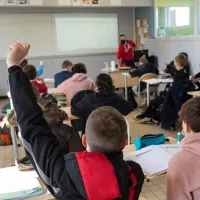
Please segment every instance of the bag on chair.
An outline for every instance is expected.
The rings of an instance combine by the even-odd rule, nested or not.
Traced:
[[[162,134],[149,134],[145,135],[140,138],[135,138],[134,143],[137,150],[138,150],[145,147],[153,145],[157,145],[164,144],[166,140],[166,137]]]
[[[5,126],[2,128],[0,128],[0,146],[11,145],[12,144],[11,137],[9,131],[9,129]]]

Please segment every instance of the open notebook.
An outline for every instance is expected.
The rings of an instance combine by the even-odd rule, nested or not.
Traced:
[[[149,177],[153,176],[166,172],[168,167],[168,163],[171,159],[177,152],[181,151],[180,145],[166,145],[156,146],[152,145],[154,146],[149,146],[140,150],[132,152],[125,157],[125,160],[132,160],[136,162],[141,165],[143,171],[145,175]]]
[[[35,172],[34,171],[24,172],[18,170],[17,167],[8,167],[10,168],[6,168],[0,169],[0,199],[3,200],[17,200],[28,199],[28,198],[40,195],[44,192],[37,178],[37,176]]]

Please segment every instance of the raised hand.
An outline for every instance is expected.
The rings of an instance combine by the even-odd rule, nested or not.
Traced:
[[[29,51],[30,47],[30,45],[28,43],[24,42],[22,43],[14,43],[10,46],[10,50],[8,54],[6,62],[7,62],[7,66],[10,67],[15,65],[19,66],[20,64],[27,55]]]

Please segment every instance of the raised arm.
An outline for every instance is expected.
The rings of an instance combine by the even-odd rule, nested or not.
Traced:
[[[61,150],[60,146],[56,139],[50,130],[47,123],[43,117],[43,113],[41,109],[38,105],[35,97],[28,77],[24,74],[19,66],[19,64],[24,58],[28,53],[29,49],[29,45],[26,43],[16,43],[11,46],[9,54],[7,60],[8,69],[9,73],[9,79],[11,96],[13,101],[14,107],[17,117],[17,121],[21,130],[22,137],[24,146],[29,157],[34,167],[39,175],[53,195],[56,195],[59,191],[60,180],[62,175],[64,171],[64,154]]]

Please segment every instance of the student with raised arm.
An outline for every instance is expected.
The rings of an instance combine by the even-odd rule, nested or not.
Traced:
[[[7,62],[9,74],[10,91],[14,107],[17,117],[17,121],[21,130],[23,143],[27,153],[35,169],[49,190],[57,200],[72,200],[79,199],[102,200],[115,199],[138,200],[144,180],[144,176],[140,166],[136,163],[131,161],[124,161],[122,150],[126,144],[127,130],[127,124],[125,119],[118,111],[113,108],[107,107],[103,107],[93,112],[89,118],[86,125],[86,135],[83,136],[83,143],[87,150],[86,152],[65,154],[62,150],[56,138],[52,133],[47,123],[43,117],[43,113],[34,96],[31,84],[28,78],[19,67],[20,63],[28,53],[30,45],[26,43],[15,43],[10,46],[10,51],[7,58]]]

